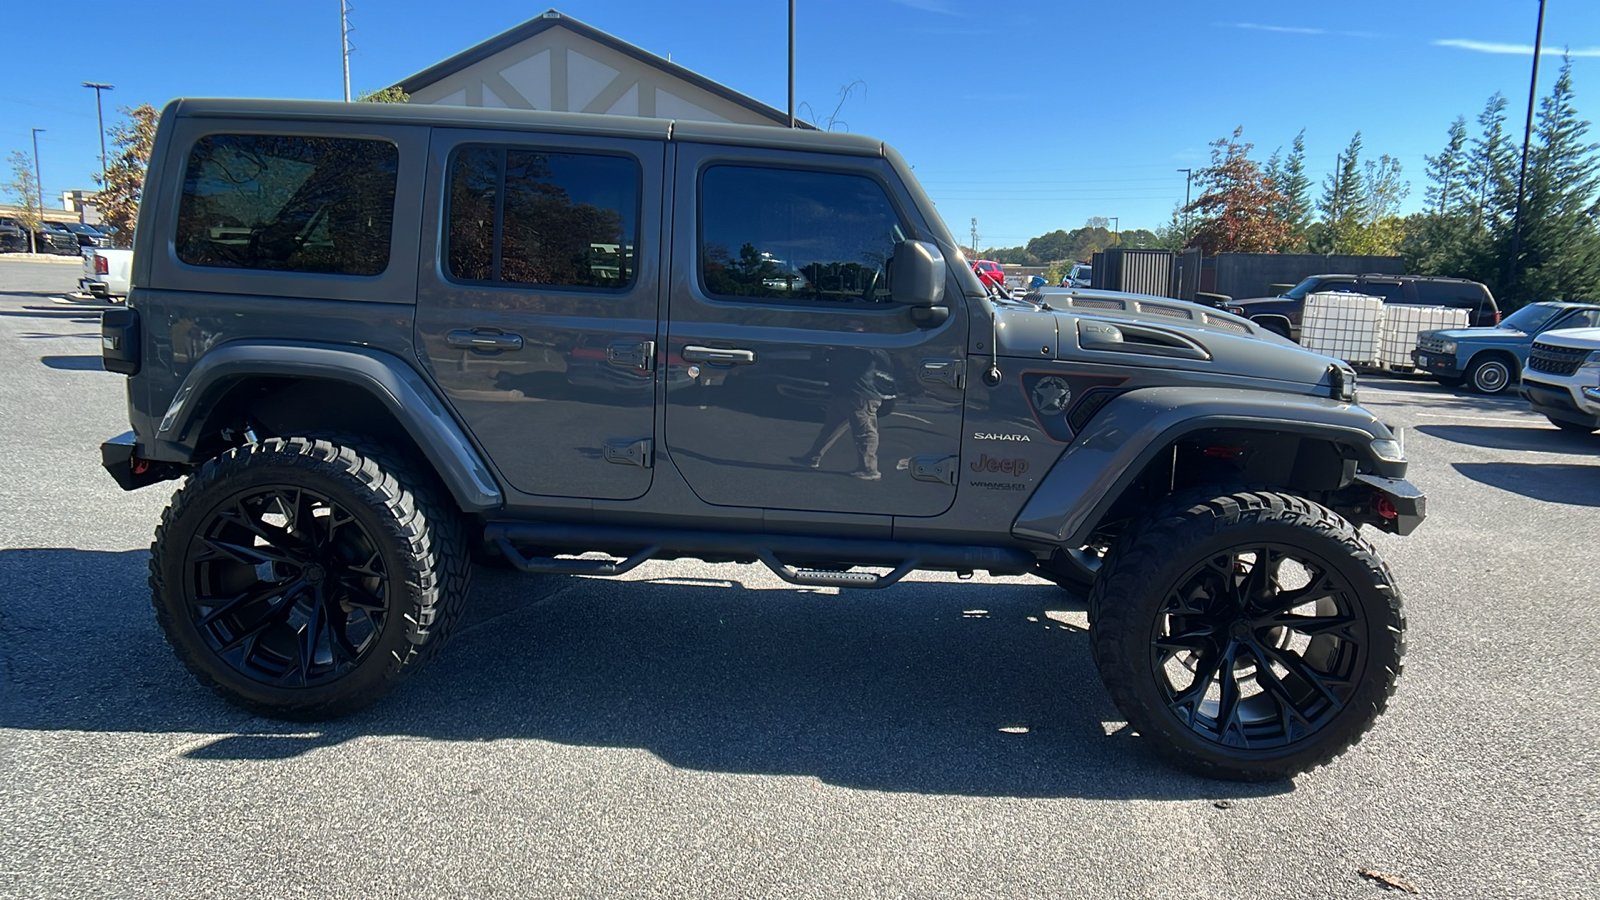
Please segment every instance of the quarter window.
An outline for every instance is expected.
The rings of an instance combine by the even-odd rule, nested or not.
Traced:
[[[575,287],[624,288],[634,282],[641,170],[632,158],[586,154],[557,153],[493,146],[466,146],[457,151],[451,164],[447,229],[447,269],[453,277],[468,281]]]
[[[895,210],[881,186],[871,178],[853,175],[753,167],[717,166],[707,169],[701,182],[701,276],[705,289],[713,295],[770,302],[889,303],[885,271],[895,243],[905,237]]]
[[[192,148],[187,165],[175,239],[177,258],[190,265],[275,271],[367,276],[382,274],[389,260],[398,163],[398,147],[387,141],[303,136],[218,134],[200,138]]]

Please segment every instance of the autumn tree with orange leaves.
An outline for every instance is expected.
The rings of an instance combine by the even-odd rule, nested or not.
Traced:
[[[1291,225],[1280,214],[1287,202],[1278,186],[1249,155],[1254,145],[1241,140],[1243,130],[1241,125],[1229,137],[1212,142],[1212,164],[1194,173],[1202,193],[1184,210],[1193,216],[1193,231],[1186,246],[1201,248],[1206,255],[1226,252],[1273,253],[1287,241]]]

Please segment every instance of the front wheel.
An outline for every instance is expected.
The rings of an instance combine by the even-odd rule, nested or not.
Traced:
[[[260,714],[297,719],[324,718],[348,713],[376,701],[439,649],[457,617],[468,584],[470,564],[457,512],[434,495],[434,485],[402,483],[395,475],[406,468],[396,460],[386,464],[379,453],[310,438],[273,439],[236,448],[205,464],[177,493],[164,515],[152,548],[150,584],[157,618],[176,654],[196,678],[224,698]]]
[[[1133,729],[1182,766],[1207,777],[1246,781],[1287,778],[1328,762],[1358,741],[1386,706],[1399,678],[1404,647],[1402,601],[1387,567],[1350,523],[1318,504],[1286,494],[1213,488],[1173,498],[1125,534],[1097,579],[1091,599],[1094,654],[1108,692]]]
[[[1490,356],[1477,359],[1471,363],[1465,377],[1475,391],[1489,396],[1504,392],[1514,381],[1515,377],[1508,362],[1503,358],[1496,356]]]

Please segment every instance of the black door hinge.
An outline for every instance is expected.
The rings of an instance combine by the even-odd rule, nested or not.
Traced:
[[[653,467],[653,440],[648,438],[642,439],[621,438],[609,440],[604,449],[604,457],[607,462],[623,465],[633,465],[648,469]]]
[[[607,347],[606,356],[608,363],[645,371],[654,370],[654,341],[639,341],[625,340],[614,342]]]
[[[919,379],[926,382],[939,383],[958,390],[964,389],[966,383],[965,368],[965,361],[956,359],[923,359],[918,370]]]
[[[959,457],[953,456],[926,455],[913,457],[910,461],[911,472],[913,479],[946,484],[952,486],[956,485],[959,462]]]

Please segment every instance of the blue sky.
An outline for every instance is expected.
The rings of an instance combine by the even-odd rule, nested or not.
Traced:
[[[850,130],[888,140],[912,163],[954,232],[965,238],[976,215],[982,245],[1014,245],[1048,230],[1078,227],[1090,216],[1117,217],[1122,228],[1156,227],[1184,197],[1183,168],[1206,164],[1208,143],[1242,125],[1261,160],[1305,127],[1310,172],[1320,181],[1357,128],[1368,152],[1400,158],[1412,187],[1408,210],[1422,202],[1424,153],[1436,153],[1454,116],[1475,117],[1490,93],[1505,92],[1520,135],[1538,0],[1346,0],[1320,3],[1066,2],[1062,0],[799,0],[797,97],[827,116],[845,84],[862,81],[840,114]],[[0,157],[31,149],[30,127],[44,128],[39,145],[46,198],[68,188],[92,188],[99,153],[90,81],[114,83],[106,105],[161,104],[178,95],[340,98],[338,0],[277,0],[253,5],[209,0],[138,0],[85,7],[68,3],[15,3],[5,12],[9,75],[0,85]],[[786,102],[786,0],[559,0],[554,8],[782,109]],[[543,12],[548,2],[353,0],[352,85],[357,91],[385,86]],[[1572,48],[1579,111],[1588,119],[1600,118],[1600,2],[1549,0],[1545,33],[1547,53]],[[1540,93],[1547,91],[1560,59],[1547,55],[1541,68]]]

